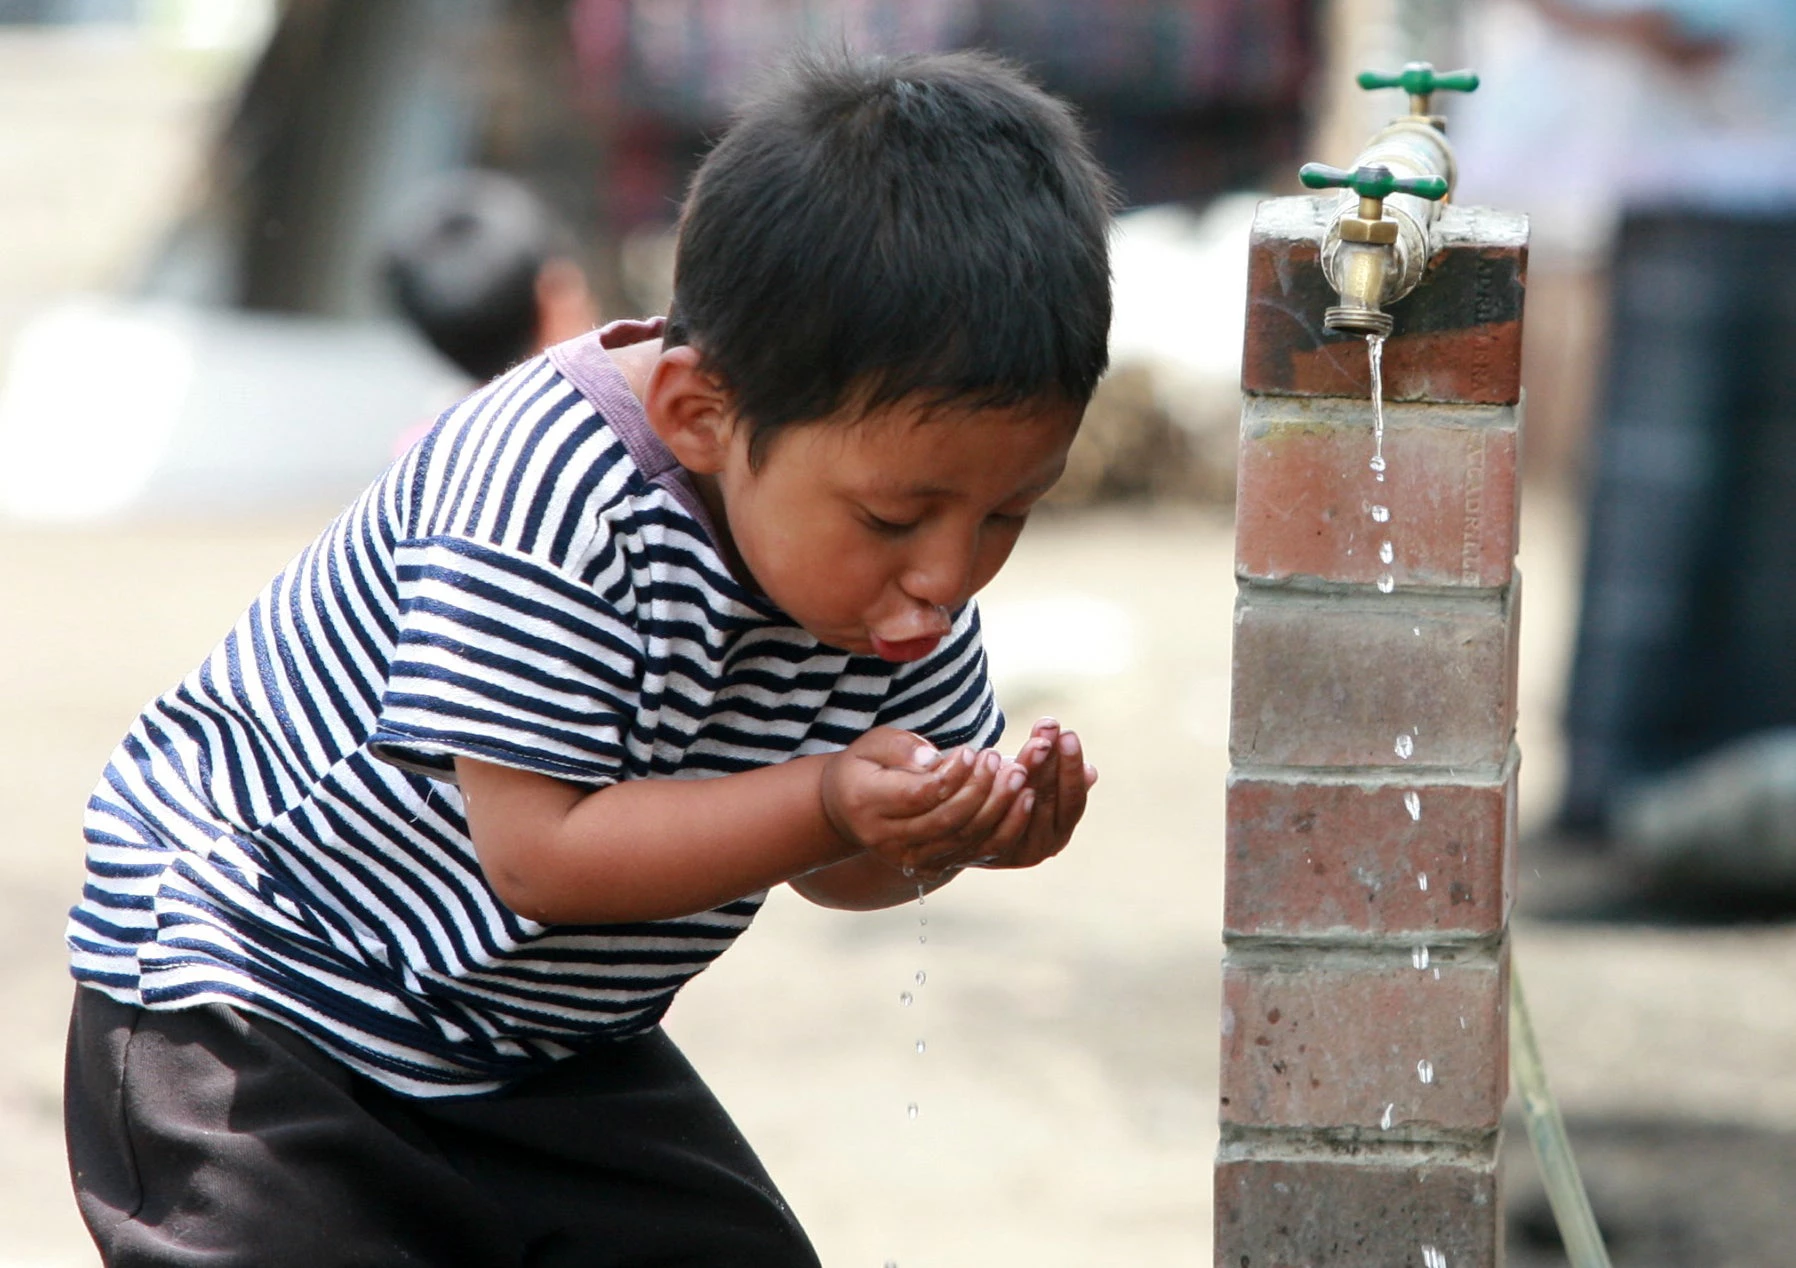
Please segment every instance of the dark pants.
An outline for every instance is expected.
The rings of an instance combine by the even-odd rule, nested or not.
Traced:
[[[1617,239],[1612,288],[1611,348],[1601,411],[1591,443],[1592,488],[1581,613],[1566,710],[1569,770],[1561,819],[1568,828],[1601,831],[1611,805],[1637,780],[1654,778],[1746,735],[1796,725],[1796,385],[1796,217],[1664,213],[1627,216]]]
[[[818,1263],[807,1239],[734,1124],[668,1038],[659,1030],[568,1060],[493,1097],[445,1101],[406,1100],[358,1076],[279,1023],[215,1005],[147,1012],[80,988],[71,1020],[65,1100],[68,1143],[78,1203],[108,1265],[205,1265],[209,1268],[334,1268],[339,1265],[633,1265],[777,1268]]]

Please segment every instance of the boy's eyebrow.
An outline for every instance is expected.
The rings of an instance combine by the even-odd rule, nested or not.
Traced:
[[[901,498],[927,499],[954,495],[960,491],[950,486],[929,484],[903,486],[893,484],[880,487],[875,490],[879,494]],[[1043,494],[1049,490],[1056,481],[1050,478],[1016,490],[1013,496],[1019,497]]]

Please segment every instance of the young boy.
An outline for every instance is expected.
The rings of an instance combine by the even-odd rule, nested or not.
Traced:
[[[802,62],[748,107],[700,170],[683,214],[672,314],[559,344],[464,401],[275,579],[201,668],[149,707],[120,747],[89,806],[89,881],[68,929],[76,980],[65,1113],[83,1214],[110,1264],[814,1265],[809,1244],[739,1133],[657,1026],[675,992],[737,936],[778,882],[825,906],[867,910],[905,901],[967,866],[1030,867],[1065,847],[1095,776],[1073,734],[1041,722],[1013,762],[988,749],[1000,733],[971,598],[1004,563],[1033,505],[1056,479],[1107,356],[1109,191],[1065,109],[992,60],[964,54],[873,64]]]

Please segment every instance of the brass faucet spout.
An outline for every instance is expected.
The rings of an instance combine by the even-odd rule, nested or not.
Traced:
[[[1340,304],[1325,310],[1324,325],[1329,330],[1367,335],[1388,336],[1394,325],[1393,318],[1381,308],[1392,263],[1392,247],[1380,244],[1357,242],[1342,242],[1336,264]]]

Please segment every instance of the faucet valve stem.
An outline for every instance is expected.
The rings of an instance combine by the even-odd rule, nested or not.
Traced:
[[[1444,121],[1431,114],[1432,94],[1438,91],[1473,92],[1479,85],[1479,76],[1470,69],[1437,73],[1431,63],[1418,61],[1406,64],[1401,71],[1394,74],[1367,70],[1360,73],[1356,81],[1362,89],[1400,88],[1409,94],[1410,115],[1427,120],[1438,128]]]
[[[1344,241],[1389,245],[1397,242],[1398,226],[1383,215],[1383,200],[1395,193],[1408,194],[1434,201],[1447,194],[1448,182],[1444,177],[1430,175],[1402,178],[1395,176],[1388,167],[1380,165],[1362,166],[1350,172],[1318,163],[1309,163],[1300,168],[1299,177],[1302,184],[1311,189],[1348,188],[1359,196],[1358,215],[1342,217],[1339,232]]]
[[[1358,196],[1357,215],[1342,215],[1336,223],[1342,249],[1332,280],[1338,287],[1342,303],[1325,311],[1324,324],[1328,329],[1368,335],[1389,336],[1394,320],[1382,310],[1388,280],[1393,274],[1393,255],[1401,232],[1396,221],[1384,215],[1384,200],[1396,193],[1434,201],[1441,199],[1449,189],[1447,178],[1436,175],[1397,177],[1387,165],[1371,164],[1348,171],[1310,162],[1300,169],[1299,180],[1310,189],[1346,188]]]

